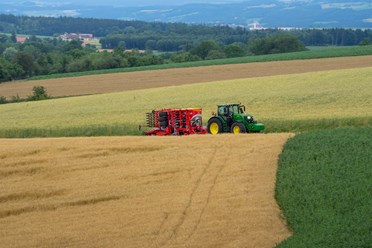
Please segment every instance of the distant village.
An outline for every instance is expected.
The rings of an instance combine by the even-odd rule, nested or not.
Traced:
[[[59,36],[62,40],[67,41],[75,40],[78,39],[82,41],[82,47],[86,47],[88,45],[92,45],[96,47],[96,48],[100,50],[101,45],[100,47],[99,39],[94,37],[94,35],[93,34],[89,34],[71,33],[64,33],[64,34]]]
[[[98,38],[94,38],[94,35],[92,34],[87,34],[69,33],[64,33],[64,34],[59,36],[62,40],[69,41],[73,40],[78,39],[82,41],[82,46],[86,46],[88,44],[93,42],[91,41],[99,42],[99,40]],[[16,38],[18,43],[24,43],[28,37],[29,36],[17,36]]]
[[[79,39],[84,41],[85,40],[93,40],[94,38],[93,34],[85,34],[69,33],[65,33],[62,35],[60,35],[60,38],[63,40],[70,40]]]
[[[263,30],[283,30],[287,31],[296,30],[301,30],[304,28],[286,27],[278,27],[274,28],[270,27],[271,28],[265,27],[258,22],[259,21],[255,21],[247,25],[227,24],[229,25],[226,25],[232,28],[237,28],[237,27],[250,30],[252,31]]]
[[[111,49],[100,49],[101,47],[100,41],[97,37],[96,39],[93,34],[89,34],[71,33],[65,33],[61,35],[60,34],[59,38],[65,41],[70,41],[78,39],[78,40],[82,41],[82,47],[86,47],[87,45],[91,45],[96,47],[98,51],[108,51]],[[17,35],[16,39],[17,41],[17,43],[24,43],[29,36],[25,36]]]
[[[102,49],[101,47],[100,40],[99,38],[95,38],[93,34],[89,34],[71,33],[65,33],[61,35],[60,34],[59,38],[65,41],[70,41],[78,39],[78,40],[82,41],[81,47],[85,47],[88,45],[96,47],[97,51],[100,52],[113,52],[113,49]],[[30,36],[25,36],[17,35],[16,39],[18,44],[19,43],[24,43],[27,39]],[[145,53],[145,51],[143,50],[135,50],[140,53]],[[124,51],[131,52],[134,50],[128,49]]]
[[[67,33],[67,32],[59,36],[62,40],[67,41],[78,39],[82,41],[82,47],[86,47],[88,45],[92,45],[96,47],[98,51],[107,51],[111,53],[112,49],[101,49],[101,46],[99,38],[95,38],[93,34],[71,33]],[[255,21],[250,24],[246,25],[241,25],[231,24],[225,25],[234,28],[240,27],[241,28],[248,29],[253,31],[258,30],[267,30],[272,29],[274,28],[269,28],[262,26],[259,22]],[[285,27],[278,27],[273,29],[282,30],[288,30],[286,31],[294,30],[298,30],[303,28]],[[24,43],[28,37],[29,36],[17,36],[17,42],[20,43]]]
[[[78,39],[82,41],[82,46],[84,47],[88,45],[92,45],[97,47],[96,48],[100,51],[106,50],[108,49],[100,49],[100,47],[99,38],[95,38],[93,34],[71,33],[65,33],[59,36],[62,40],[69,41],[73,40]],[[253,31],[258,30],[267,30],[272,29],[274,28],[269,28],[262,26],[259,22],[255,21],[250,24],[246,25],[241,25],[231,24],[225,25],[234,28],[240,27],[241,28],[248,29]],[[282,30],[297,30],[302,28],[286,27],[278,27],[273,29]],[[26,36],[17,36],[17,42],[20,43],[24,43],[28,37]]]

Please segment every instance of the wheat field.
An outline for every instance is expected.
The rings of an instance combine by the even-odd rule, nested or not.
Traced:
[[[122,137],[27,139],[0,139],[0,246],[5,247],[224,247],[272,247],[290,235],[282,218],[274,197],[274,188],[278,157],[285,142],[292,134],[263,134],[259,135],[237,135],[170,137]]]
[[[253,114],[259,120],[286,120],[293,121],[298,120],[358,117],[363,118],[372,116],[372,67],[364,68],[275,76],[211,82],[207,83],[159,88],[70,98],[56,99],[45,101],[0,105],[0,129],[45,128],[64,128],[85,127],[91,125],[130,125],[137,126],[145,122],[145,113],[157,108],[184,107],[203,107],[204,122],[211,116],[211,112],[216,110],[216,105],[222,103],[240,102],[246,105],[247,111]]]

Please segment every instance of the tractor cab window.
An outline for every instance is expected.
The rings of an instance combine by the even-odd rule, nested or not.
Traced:
[[[235,106],[230,106],[230,113],[239,113],[239,109],[237,105],[233,105]]]
[[[218,114],[221,115],[225,115],[226,113],[225,114],[225,110],[224,106],[220,106],[218,109]]]
[[[229,115],[230,114],[234,113],[234,109],[233,106],[229,106],[228,110],[229,109],[228,113],[229,111]]]

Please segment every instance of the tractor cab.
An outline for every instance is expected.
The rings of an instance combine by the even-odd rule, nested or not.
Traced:
[[[208,129],[209,133],[214,134],[225,132],[239,133],[254,132],[259,132],[264,130],[264,124],[256,122],[251,114],[245,113],[245,106],[240,104],[223,104],[217,106],[217,114],[210,118],[208,122]]]
[[[234,114],[244,114],[245,110],[245,106],[244,105],[236,104],[230,104],[228,105],[218,105],[218,114],[222,116],[226,116]]]

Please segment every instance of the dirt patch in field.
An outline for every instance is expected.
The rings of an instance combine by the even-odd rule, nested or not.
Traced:
[[[0,84],[0,95],[8,97],[19,95],[21,98],[31,94],[33,85],[43,85],[52,96],[66,96],[117,92],[131,90],[177,85],[197,83],[233,79],[300,73],[318,71],[366,67],[372,66],[372,56],[358,56],[356,57],[345,57],[320,59],[287,61],[267,62],[226,65],[173,69],[108,74],[46,80],[24,81]]]
[[[271,247],[288,237],[290,233],[287,229],[274,198],[274,190],[277,161],[283,145],[292,134],[253,134],[235,136],[231,135],[175,137],[121,137],[12,140],[0,139],[0,171],[2,175],[0,182],[0,243],[5,247],[259,247]]]

